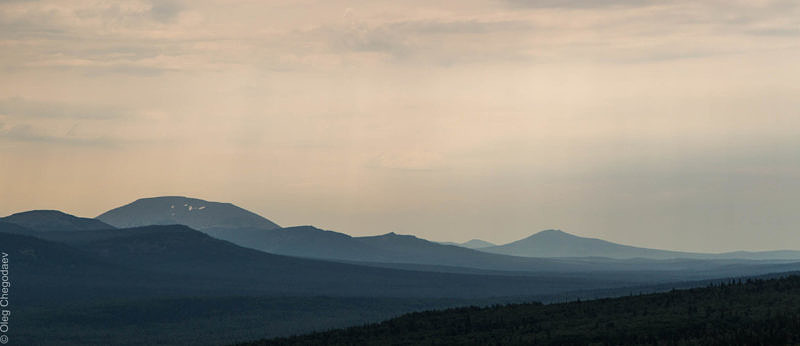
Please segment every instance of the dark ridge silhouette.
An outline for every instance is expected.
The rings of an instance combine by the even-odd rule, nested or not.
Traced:
[[[319,259],[359,261],[363,260],[378,261],[391,261],[391,255],[365,244],[346,234],[321,229],[311,226],[298,226],[269,230],[250,228],[213,228],[202,231],[216,238],[226,240],[238,245],[259,250],[270,253],[292,256]]]
[[[692,288],[693,280],[799,270],[800,263],[769,261],[672,259],[668,260],[593,258],[528,258],[494,254],[435,243],[412,236],[392,233],[371,237],[355,237],[307,226],[278,229],[238,228],[208,228],[205,233],[269,235],[261,239],[277,249],[294,252],[306,251],[307,258],[317,251],[325,256],[364,256],[369,252],[384,263],[345,263],[277,255],[242,247],[181,225],[156,225],[131,228],[68,232],[51,227],[38,231],[0,220],[0,251],[9,253],[14,262],[14,300],[18,306],[19,342],[49,335],[54,342],[68,335],[90,338],[98,344],[143,343],[218,344],[226,341],[210,336],[202,341],[196,330],[207,330],[210,323],[237,331],[230,341],[288,334],[370,322],[404,311],[467,304],[484,304],[528,301],[535,299],[550,301],[566,297],[600,297],[664,289],[666,285]],[[131,330],[148,330],[154,333],[146,339],[132,338]],[[189,316],[205,316],[195,319],[174,317],[177,304]],[[65,318],[83,327],[77,333],[72,326],[58,322]],[[340,321],[332,315],[321,321],[326,312],[350,316]],[[290,309],[278,302],[286,299],[298,305]],[[478,268],[523,268],[516,271]],[[151,316],[145,323],[138,319],[145,313]],[[415,264],[410,261],[422,261],[439,264]],[[284,323],[276,323],[269,318],[280,318]],[[158,321],[167,321],[169,331]],[[353,308],[345,313],[342,304]],[[231,305],[208,307],[223,302]],[[299,324],[308,329],[292,329]],[[243,316],[234,311],[248,311]]]
[[[15,294],[23,300],[32,301],[97,299],[102,296],[113,297],[128,297],[134,289],[135,296],[216,295],[255,295],[405,297],[427,297],[472,298],[502,296],[525,296],[595,288],[608,288],[635,284],[635,282],[596,276],[573,276],[543,275],[535,277],[493,275],[489,281],[487,276],[389,269],[275,255],[241,247],[209,236],[182,225],[173,225],[99,231],[74,232],[67,238],[63,232],[42,233],[37,236],[59,238],[59,243],[33,237],[0,232],[0,240],[5,252],[13,252],[23,259],[30,259],[26,267],[15,272],[16,286],[37,283],[34,287],[16,290]],[[58,271],[58,275],[41,268],[69,263],[67,271]],[[75,258],[73,262],[63,262],[62,258]],[[94,295],[83,294],[86,289]],[[57,291],[58,295],[46,294]]]
[[[607,280],[644,283],[665,282],[672,280],[697,280],[716,276],[749,275],[763,273],[769,270],[791,270],[798,265],[790,261],[776,260],[768,262],[760,262],[736,260],[710,260],[688,259],[664,260],[633,259],[623,260],[596,257],[586,258],[531,258],[488,253],[456,246],[443,245],[408,235],[389,234],[367,237],[352,237],[348,235],[319,229],[311,226],[301,226],[280,229],[211,227],[202,232],[238,245],[275,254],[344,262],[374,267],[443,273],[527,276],[538,274],[575,276],[584,273],[607,273]],[[34,235],[46,239],[73,243],[95,235],[90,231],[72,232],[54,231],[38,232]],[[124,234],[111,231],[99,233],[114,237]],[[58,229],[57,223],[45,229]],[[73,216],[61,213],[69,220]]]
[[[203,230],[211,228],[242,228],[275,229],[280,227],[266,218],[229,203],[211,202],[199,199],[176,196],[167,196],[163,197],[143,198],[131,203],[108,211],[98,216],[97,219],[119,228],[126,228],[153,225],[161,225],[182,224],[198,230]]]
[[[307,226],[286,229],[227,232],[226,235],[255,233],[278,254],[285,252],[297,256],[298,251],[311,251],[303,257],[323,256],[339,256],[338,261],[361,266],[422,272],[480,275],[574,278],[579,277],[623,284],[645,284],[683,280],[692,280],[739,275],[752,275],[774,271],[786,271],[800,268],[800,264],[789,261],[701,260],[616,260],[605,258],[526,258],[485,253],[455,246],[447,246],[410,236],[392,233],[381,236],[353,238],[339,233],[321,230]],[[205,254],[223,253],[221,260],[202,265],[171,268],[177,272],[201,270],[222,264],[221,272],[229,272],[253,267],[252,259],[240,258],[244,253],[255,253],[258,259],[267,253],[237,246],[180,225],[99,231],[65,232],[60,231],[42,232],[13,229],[12,233],[30,234],[43,239],[65,243],[93,252],[109,261],[132,266],[150,263],[156,271],[183,263],[190,257],[197,261]],[[229,250],[238,249],[230,253],[221,252],[224,248]],[[367,254],[376,260],[365,261]],[[134,249],[138,249],[134,256],[128,253]],[[161,248],[165,253],[154,252]],[[0,233],[5,231],[0,223]],[[109,249],[112,245],[120,248]]]
[[[78,217],[55,210],[33,210],[31,211],[21,212],[0,219],[0,221],[16,224],[35,231],[80,231],[91,230],[114,229],[115,227],[95,219]]]

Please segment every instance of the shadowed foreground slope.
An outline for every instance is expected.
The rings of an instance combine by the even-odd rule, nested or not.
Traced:
[[[377,324],[289,338],[259,341],[243,345],[343,345],[362,344],[377,345],[416,344],[421,345],[444,344],[560,345],[573,344],[684,344],[721,345],[744,344],[800,344],[800,276],[791,276],[783,279],[756,280],[671,292],[593,301],[546,305],[535,303],[478,308],[474,307],[414,313]]]

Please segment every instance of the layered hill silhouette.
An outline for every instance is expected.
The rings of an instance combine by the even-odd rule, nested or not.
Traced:
[[[238,245],[274,254],[319,259],[355,262],[400,263],[446,266],[467,267],[490,270],[513,271],[538,271],[585,270],[585,266],[547,260],[523,258],[484,253],[460,247],[443,245],[411,236],[403,236],[392,233],[374,237],[355,237],[310,226],[280,228],[267,219],[233,205],[225,203],[217,203],[182,197],[156,197],[142,199],[102,214],[98,218],[120,228],[152,224],[183,224],[219,239],[229,241]],[[209,211],[214,214],[203,215]]]
[[[0,222],[6,222],[15,224],[37,231],[47,232],[48,231],[65,231],[92,230],[113,229],[114,227],[99,220],[90,218],[84,218],[78,217],[55,210],[32,210],[11,215],[6,217],[0,218]]]
[[[413,270],[463,273],[465,268],[487,271],[532,272],[629,271],[667,271],[708,272],[724,269],[725,273],[738,274],[731,259],[761,259],[777,261],[800,259],[800,252],[740,253],[725,255],[698,254],[640,248],[612,243],[598,239],[582,238],[559,231],[544,231],[522,240],[501,246],[482,247],[477,250],[428,241],[414,236],[391,233],[378,236],[356,237],[311,226],[302,226],[281,228],[265,218],[231,204],[211,202],[185,197],[157,197],[141,199],[103,214],[98,217],[117,227],[128,227],[132,225],[182,223],[216,238],[229,241],[240,246],[281,255],[366,264],[377,266]],[[738,263],[749,271],[755,263]],[[214,214],[227,221],[215,221]],[[481,241],[472,241],[472,245],[482,245]],[[619,261],[622,259],[638,259],[634,261]],[[202,214],[208,211],[214,212],[208,215]],[[704,261],[712,259],[726,261]]]
[[[345,250],[329,240],[338,238],[345,246],[354,244],[374,252],[380,262],[354,261],[344,263],[279,255],[239,246],[182,225],[158,225],[119,229],[66,231],[44,226],[47,231],[38,231],[3,221],[0,225],[0,243],[30,267],[20,273],[23,282],[37,284],[19,291],[46,297],[42,290],[59,289],[62,298],[72,292],[79,297],[88,289],[97,295],[135,292],[140,295],[227,294],[264,294],[429,297],[482,297],[545,294],[737,275],[750,275],[799,269],[800,263],[709,261],[625,261],[594,259],[562,259],[528,258],[485,253],[456,246],[441,245],[411,236],[392,233],[379,236],[354,238],[336,233],[305,227],[296,229],[262,230],[264,234],[279,232],[288,239],[283,243],[294,246],[303,242],[294,241],[293,235],[303,239],[325,235],[329,239],[318,242],[317,248],[336,245],[342,254]],[[58,258],[74,259],[59,275],[46,274],[48,266],[59,265]],[[445,268],[473,268],[491,272],[456,272]]]
[[[490,247],[480,248],[481,251],[515,256],[534,257],[600,257],[622,259],[644,258],[649,259],[741,259],[764,260],[787,259],[800,259],[800,251],[791,251],[787,250],[779,251],[750,252],[742,251],[714,254],[673,251],[644,248],[614,243],[600,239],[580,237],[558,230],[545,230],[520,240],[503,245]]]
[[[363,243],[357,239],[346,234],[321,229],[311,226],[297,226],[269,230],[254,228],[219,228],[207,229],[202,231],[216,238],[226,240],[238,245],[276,254],[301,257],[322,259],[362,261],[392,261],[392,255]]]
[[[546,275],[536,276],[493,276],[488,281],[485,275],[473,275],[389,269],[276,255],[242,247],[209,236],[182,225],[170,225],[95,231],[31,233],[36,236],[7,233],[0,227],[0,241],[4,251],[11,254],[15,267],[15,296],[19,301],[28,303],[93,299],[121,297],[225,296],[236,295],[305,296],[430,297],[468,298],[506,296],[523,296],[634,285],[635,281],[624,282],[599,276],[594,277]],[[56,296],[47,292],[60,292]]]
[[[180,321],[179,317],[166,317],[177,303],[187,315],[199,310],[212,317],[216,308],[230,315],[254,301],[276,301],[291,297],[306,313],[302,317],[272,312],[289,322],[272,334],[287,335],[311,329],[290,329],[289,325],[305,324],[327,308],[318,302],[321,295],[334,302],[357,301],[353,315],[363,316],[377,309],[371,304],[378,299],[393,301],[379,310],[386,314],[410,303],[415,309],[439,307],[453,299],[474,302],[503,302],[541,299],[552,302],[567,297],[596,297],[626,295],[631,292],[669,289],[674,284],[692,288],[700,280],[800,270],[800,263],[782,260],[759,261],[734,259],[667,259],[588,257],[534,258],[484,252],[457,246],[445,245],[412,236],[393,233],[367,237],[355,237],[310,226],[279,228],[267,219],[222,202],[219,211],[228,221],[218,222],[208,215],[191,214],[211,207],[186,203],[184,212],[163,218],[163,212],[138,207],[121,211],[109,225],[55,211],[23,213],[0,220],[0,249],[13,259],[14,300],[21,308],[20,326],[45,325],[50,328],[53,320],[66,316],[95,321],[99,329],[82,332],[103,341],[115,340],[114,335],[129,335],[139,318],[115,318],[119,309],[130,312],[163,311],[157,316],[148,316],[160,321]],[[138,210],[145,210],[143,219],[168,223],[189,221],[206,228],[199,230],[179,224],[126,227],[119,220],[135,223]],[[182,334],[172,341],[185,344],[198,325],[175,323],[169,326]],[[171,210],[174,202],[193,202],[197,200],[170,197],[156,201]],[[269,305],[250,311],[254,317],[273,310]],[[263,326],[253,325],[241,331],[254,336]],[[32,340],[43,331],[29,327],[25,332]],[[208,307],[210,302],[232,301],[231,306]],[[40,318],[25,324],[23,318],[39,313]],[[65,329],[52,335],[73,335]],[[162,299],[179,299],[174,303],[164,304]],[[370,321],[360,316],[353,324]],[[115,323],[119,324],[116,333],[109,334]],[[207,316],[205,321],[220,322]],[[75,317],[73,311],[84,311]]]

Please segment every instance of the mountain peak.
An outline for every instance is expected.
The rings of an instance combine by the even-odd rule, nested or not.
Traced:
[[[535,233],[537,234],[544,235],[549,234],[568,235],[573,235],[558,229],[546,229],[548,230],[543,230],[539,232]]]
[[[145,197],[137,199],[132,203],[136,203],[138,202],[142,203],[149,202],[163,202],[167,201],[172,202],[191,202],[204,203],[208,203],[208,201],[202,199],[190,197],[182,196],[157,196],[153,197]]]
[[[7,218],[11,217],[32,216],[36,215],[37,216],[63,216],[70,215],[59,210],[41,209],[39,210],[32,210],[15,213],[6,217]]]
[[[614,243],[600,239],[577,236],[560,230],[552,229],[538,232],[526,238],[510,243],[480,250],[494,253],[518,256],[533,257],[598,257],[621,258],[651,258],[668,259],[695,255],[689,253],[643,248]]]
[[[411,239],[418,239],[416,236],[408,234],[399,234],[395,232],[390,232],[382,235],[376,236],[373,237],[388,238],[392,238]]]
[[[495,246],[493,243],[479,239],[472,239],[468,241],[460,244],[459,243],[460,246],[472,249],[476,249]]]
[[[138,199],[132,203],[111,210],[98,216],[97,218],[118,227],[133,227],[151,225],[182,224],[200,230],[227,228],[250,228],[273,229],[280,228],[277,224],[259,215],[229,203],[207,201],[202,199],[180,196],[158,196]]]
[[[533,234],[522,240],[530,239],[532,240],[541,238],[556,239],[569,239],[584,238],[570,233],[568,233],[558,229],[546,229],[548,230],[543,230]]]

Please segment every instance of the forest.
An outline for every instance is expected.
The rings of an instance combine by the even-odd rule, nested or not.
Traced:
[[[239,345],[352,345],[357,344],[380,345],[433,345],[456,344],[493,345],[566,345],[715,345],[800,344],[800,276],[794,275],[775,279],[732,280],[704,287],[651,294],[632,295],[623,297],[552,304],[531,303],[458,308],[411,313],[381,323],[298,336],[256,341]]]

